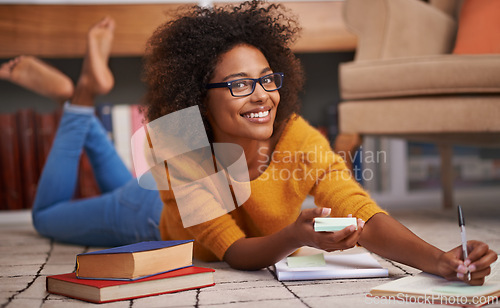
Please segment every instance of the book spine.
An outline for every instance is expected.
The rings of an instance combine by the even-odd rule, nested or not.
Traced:
[[[140,106],[138,105],[132,105],[130,106],[131,110],[131,137],[137,130],[142,129],[142,128],[145,123],[145,121],[143,115],[140,110]],[[132,173],[134,177],[137,177],[134,166],[133,168],[132,166]],[[132,153],[131,154],[133,157]]]
[[[141,113],[140,106],[136,104],[134,105],[130,105],[131,113],[131,134],[133,134],[145,124],[145,120],[143,114]]]
[[[113,143],[113,132],[112,113],[113,105],[109,103],[101,103],[96,106],[96,115],[101,122],[108,135],[108,136]]]
[[[37,162],[37,152],[35,134],[35,112],[31,109],[21,109],[16,113],[17,119],[20,157],[21,163],[21,173],[23,197],[23,208],[31,208],[36,194],[37,182],[39,175],[39,170]]]
[[[118,154],[121,158],[125,165],[129,170],[132,170],[132,161],[131,146],[130,144],[132,127],[131,120],[132,118],[131,113],[131,109],[130,105],[114,105],[112,111],[113,135],[114,145]]]
[[[19,150],[17,126],[15,114],[0,114],[0,138],[2,146],[1,147],[1,175],[3,179],[3,186],[5,205],[4,207],[10,210],[22,209],[23,207],[21,176],[21,172],[19,156]]]

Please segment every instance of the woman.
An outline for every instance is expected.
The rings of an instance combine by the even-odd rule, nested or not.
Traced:
[[[159,191],[162,203],[149,194],[139,190],[138,184],[126,174],[114,173],[122,170],[109,146],[95,141],[101,132],[91,111],[94,97],[108,91],[113,82],[106,64],[109,47],[110,26],[102,28],[94,41],[89,34],[89,47],[82,73],[65,114],[41,180],[33,213],[34,223],[39,232],[55,239],[91,245],[114,245],[141,240],[195,238],[195,257],[205,260],[223,260],[236,269],[259,269],[273,264],[302,246],[312,246],[328,251],[348,249],[358,244],[382,256],[447,278],[464,280],[468,271],[472,272],[470,284],[482,284],[490,271],[490,264],[496,260],[496,254],[483,242],[469,241],[469,257],[464,263],[461,259],[461,247],[444,252],[420,239],[378,207],[354,180],[346,176],[347,170],[341,158],[332,152],[326,139],[299,116],[297,96],[303,85],[303,74],[298,61],[289,48],[298,30],[296,23],[280,5],[246,2],[238,6],[213,9],[194,8],[158,29],[148,43],[144,79],[148,87],[146,101],[147,119],[151,122],[165,115],[193,106],[199,107],[210,142],[238,144],[244,150],[250,178],[251,195],[244,205],[222,216],[184,229],[173,191]],[[102,174],[112,170],[113,178],[105,194],[84,206],[83,201],[70,202],[66,176],[60,169],[69,169],[83,146],[91,158],[107,157],[92,166]],[[313,218],[327,216],[353,216],[358,218],[358,229],[346,228],[338,232],[314,232]],[[309,194],[314,196],[318,208],[301,210],[302,201]],[[81,136],[70,146],[58,140],[76,130]],[[140,200],[131,206],[127,205],[128,200]],[[61,168],[54,161],[64,164],[67,158],[67,165]],[[139,231],[126,232],[130,226]],[[294,177],[282,177],[286,173]],[[208,203],[214,201],[205,196]]]
[[[222,259],[237,269],[257,269],[271,265],[304,245],[315,247],[329,251],[351,248],[357,243],[380,255],[450,279],[463,279],[468,270],[472,272],[471,284],[481,284],[490,270],[489,266],[497,257],[484,243],[469,241],[470,257],[462,263],[460,247],[444,252],[420,239],[380,209],[352,179],[344,176],[347,171],[341,159],[332,153],[326,140],[296,114],[298,110],[297,95],[303,84],[302,73],[299,63],[289,48],[299,28],[280,5],[266,5],[256,1],[244,3],[236,7],[209,9],[198,8],[160,27],[149,41],[145,65],[145,80],[148,87],[146,102],[148,120],[153,121],[167,114],[192,106],[199,106],[211,142],[239,144],[244,150],[251,182],[251,196],[244,205],[225,215],[185,229],[172,191],[159,191],[165,205],[160,222],[160,230],[164,240],[195,238],[195,257],[207,260]],[[359,218],[357,231],[350,227],[335,233],[318,233],[313,230],[314,217],[328,216],[331,211],[334,217],[352,215]],[[300,211],[300,205],[308,193],[313,195],[318,208]],[[293,178],[272,177],[284,170],[299,177]],[[271,77],[279,80],[269,87],[266,80]],[[301,153],[305,155],[292,155],[292,159],[284,153]],[[276,77],[278,73],[283,73],[284,78]]]

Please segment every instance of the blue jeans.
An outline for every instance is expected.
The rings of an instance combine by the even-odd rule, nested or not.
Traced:
[[[147,240],[161,240],[158,225],[163,205],[160,199],[158,191],[145,190],[139,186],[116,152],[99,120],[95,117],[93,108],[66,104],[52,147],[40,178],[32,213],[34,226],[41,235],[63,242],[92,246],[119,246]],[[102,195],[85,199],[73,200],[78,176],[79,159],[83,149],[87,153]]]

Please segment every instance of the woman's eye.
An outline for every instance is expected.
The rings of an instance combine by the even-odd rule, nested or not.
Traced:
[[[251,81],[247,80],[240,80],[242,81],[233,82],[232,85],[233,88],[240,89],[248,87],[251,85]]]
[[[263,85],[264,84],[269,84],[274,82],[274,80],[272,76],[269,76],[264,78],[262,80]]]

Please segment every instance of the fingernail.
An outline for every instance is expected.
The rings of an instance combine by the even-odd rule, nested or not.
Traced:
[[[363,226],[363,220],[359,219],[358,218],[357,223],[358,227],[362,228]]]
[[[469,271],[472,272],[476,271],[476,266],[474,265],[470,265],[468,268]]]
[[[349,229],[351,232],[355,231],[356,227],[355,227],[351,225],[349,228]]]
[[[364,228],[365,224],[365,223],[363,220],[361,223],[361,228]]]
[[[460,273],[457,273],[457,278],[462,279],[464,278],[464,274]]]
[[[326,216],[330,214],[331,212],[331,208],[323,208],[322,211],[322,216]]]
[[[470,259],[466,259],[464,262],[465,267],[466,266],[469,266],[471,263]]]
[[[348,218],[352,218],[352,214],[348,214],[347,216]]]
[[[462,264],[458,266],[457,271],[458,272],[463,274],[467,273],[467,269],[466,266],[465,266]]]

